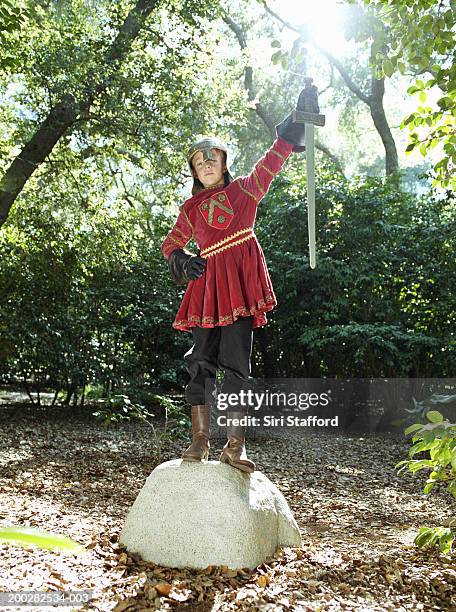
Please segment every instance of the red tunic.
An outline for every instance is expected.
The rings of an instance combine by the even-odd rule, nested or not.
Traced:
[[[185,201],[173,228],[162,244],[161,251],[167,259],[173,250],[184,247],[192,237],[201,251],[200,256],[207,259],[206,269],[201,277],[189,282],[173,324],[176,330],[189,331],[196,326],[209,328],[233,324],[239,317],[253,315],[253,329],[267,324],[266,312],[276,307],[277,302],[262,249],[253,231],[258,204],[267,192],[273,179],[280,171],[284,163],[292,151],[292,145],[278,137],[272,146],[258,162],[248,176],[238,178],[228,185],[205,189]]]

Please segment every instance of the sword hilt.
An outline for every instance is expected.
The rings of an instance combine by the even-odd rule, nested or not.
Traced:
[[[313,79],[309,77],[304,78],[305,86],[301,92],[299,96],[296,110],[305,112],[310,113],[319,114],[320,112],[318,100],[318,90],[316,86],[311,83],[313,83]]]
[[[320,126],[325,126],[325,116],[320,114],[320,110],[318,100],[318,88],[313,84],[313,79],[309,77],[304,78],[305,86],[299,96],[296,109],[293,113],[293,123],[311,123]]]

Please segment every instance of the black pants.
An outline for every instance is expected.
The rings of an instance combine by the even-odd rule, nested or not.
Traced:
[[[185,396],[190,405],[206,404],[205,388],[206,380],[212,392],[215,382],[217,368],[223,370],[225,374],[222,387],[222,392],[233,393],[239,393],[240,389],[245,389],[251,372],[251,358],[253,334],[253,316],[238,318],[233,324],[211,328],[193,327],[192,331],[195,345],[184,355],[187,370],[191,378],[185,389]]]

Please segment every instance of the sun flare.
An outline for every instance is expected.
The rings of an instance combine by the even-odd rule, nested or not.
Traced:
[[[302,0],[298,2],[294,0],[271,0],[269,4],[270,8],[279,15],[282,19],[295,27],[305,26],[309,31],[314,41],[323,48],[337,55],[344,55],[350,45],[345,39],[343,31],[343,16],[344,6],[340,0]],[[289,35],[284,32],[291,41],[296,38],[296,33],[288,29]]]

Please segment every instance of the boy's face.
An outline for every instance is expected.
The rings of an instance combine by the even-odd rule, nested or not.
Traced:
[[[203,184],[204,188],[207,188],[215,186],[220,183],[223,183],[224,178],[223,176],[227,169],[224,160],[224,154],[220,149],[211,148],[212,154],[214,159],[203,161],[203,154],[200,150],[191,158],[194,175]]]

